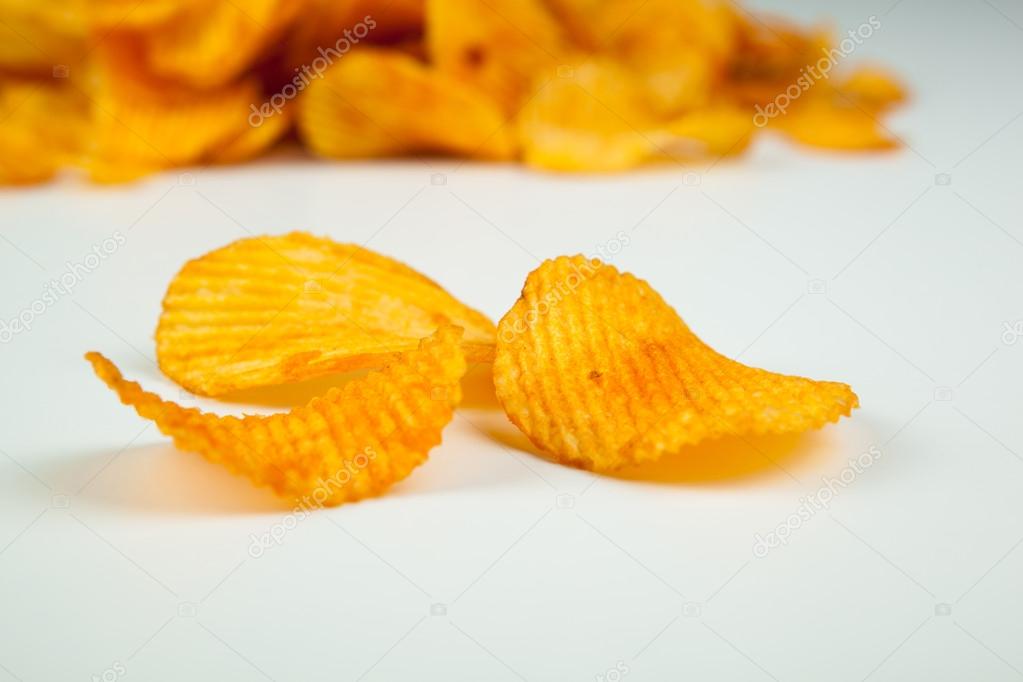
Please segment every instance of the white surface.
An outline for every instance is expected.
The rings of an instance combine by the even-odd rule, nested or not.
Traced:
[[[4,383],[0,443],[0,680],[140,679],[151,680],[592,680],[625,665],[625,679],[932,680],[1023,678],[1023,546],[1022,339],[1002,332],[1023,319],[1023,229],[1018,164],[1023,152],[1023,92],[1019,87],[1023,9],[1005,0],[935,4],[906,1],[832,10],[840,27],[853,28],[875,12],[884,25],[858,55],[890,62],[914,85],[916,100],[891,122],[913,147],[891,155],[848,157],[793,150],[768,139],[737,161],[705,169],[662,168],[618,177],[566,178],[448,162],[335,165],[283,159],[183,176],[171,173],[125,188],[97,189],[68,184],[0,193],[0,317],[9,321],[41,296],[46,282],[119,230],[127,241],[0,350]],[[512,304],[527,272],[544,256],[593,251],[623,230],[631,241],[613,262],[648,279],[713,347],[761,367],[851,382],[864,405],[851,419],[796,441],[721,444],[698,449],[629,481],[590,475],[541,460],[486,396],[484,375],[427,463],[386,497],[310,515],[258,558],[249,555],[250,538],[288,520],[287,506],[194,455],[179,453],[95,380],[81,355],[90,348],[110,353],[130,376],[177,396],[152,366],[152,335],[165,285],[185,260],[240,237],[294,228],[361,243],[410,263],[496,319]],[[764,558],[754,556],[754,535],[768,533],[856,457],[875,446],[881,456]],[[822,279],[827,294],[809,293]]]

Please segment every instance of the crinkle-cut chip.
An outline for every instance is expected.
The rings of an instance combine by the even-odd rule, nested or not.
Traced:
[[[906,100],[907,96],[906,89],[893,75],[882,69],[875,67],[860,67],[834,83],[837,98],[839,102],[849,101],[850,103],[872,111],[883,111]]]
[[[891,149],[898,146],[898,142],[882,125],[874,113],[858,107],[852,107],[825,99],[811,97],[805,102],[800,102],[786,113],[771,120],[771,125],[792,139],[808,146],[847,151]]]
[[[497,395],[509,417],[539,448],[564,462],[601,472],[652,460],[708,438],[730,435],[787,433],[817,428],[850,413],[859,401],[848,385],[783,375],[749,367],[724,357],[703,343],[647,283],[593,259],[577,256],[546,261],[527,277],[521,297],[499,323],[494,375]]]
[[[231,83],[283,34],[297,14],[303,10],[304,2],[293,0],[248,0],[243,3],[233,0],[209,0],[189,6],[166,21],[136,35],[141,42],[143,57],[149,69],[157,75],[184,83],[196,88],[212,88]]]
[[[156,334],[158,363],[165,374],[189,390],[201,395],[218,395],[247,388],[292,382],[334,373],[382,366],[396,353],[415,348],[419,340],[449,321],[464,328],[463,350],[471,362],[489,362],[493,358],[495,327],[487,317],[456,300],[436,283],[406,265],[361,247],[295,232],[288,235],[242,239],[187,263],[169,285]]]
[[[137,383],[125,380],[111,362],[98,353],[86,354],[98,376],[141,416],[152,421],[182,450],[194,451],[261,486],[268,486],[280,495],[302,498],[308,506],[332,506],[378,494],[405,477],[426,459],[428,452],[441,441],[441,434],[461,396],[459,381],[467,367],[459,346],[460,329],[447,326],[419,344],[418,349],[402,353],[384,369],[335,388],[288,413],[269,416],[220,416],[181,406],[144,391]]]
[[[431,62],[444,72],[473,85],[499,103],[508,115],[518,110],[541,74],[555,71],[571,48],[561,26],[540,0],[426,0],[426,41]]]
[[[546,169],[568,171],[618,171],[650,161],[671,159],[678,162],[740,151],[748,142],[752,129],[752,118],[735,107],[722,106],[694,111],[672,119],[660,118],[640,76],[618,63],[605,60],[588,60],[570,65],[572,77],[557,79],[542,85],[522,110],[517,123],[524,159],[527,164]]]
[[[251,107],[263,98],[256,80],[245,80],[212,91],[200,91],[154,79],[142,72],[127,45],[111,40],[99,49],[95,67],[95,85],[91,95],[93,112],[85,164],[93,180],[103,182],[125,181],[162,169],[193,164],[213,159],[224,148],[230,149],[240,138],[250,134]]]
[[[312,81],[298,99],[298,128],[304,142],[319,155],[336,158],[359,158],[435,152],[485,159],[508,159],[514,154],[513,136],[498,107],[483,94],[450,76],[407,55],[372,49],[361,49],[346,56],[324,72],[323,77]]]
[[[84,134],[88,110],[86,98],[74,87],[62,83],[17,80],[13,81],[0,81],[0,184],[24,184],[46,180],[76,160]]]

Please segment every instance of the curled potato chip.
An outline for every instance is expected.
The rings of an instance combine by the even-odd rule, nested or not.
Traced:
[[[849,413],[859,402],[847,384],[818,381],[751,368],[724,357],[703,343],[647,283],[594,259],[578,256],[546,261],[528,276],[520,298],[499,323],[494,379],[498,397],[510,419],[542,450],[567,463],[601,472],[654,459],[705,439],[728,435],[787,433],[814,429]]]
[[[493,355],[495,325],[482,314],[462,304],[433,281],[401,263],[358,246],[338,243],[299,232],[282,236],[242,239],[187,263],[169,285],[156,335],[158,363],[166,375],[196,394],[216,395],[247,388],[292,382],[333,373],[382,366],[396,353],[415,349],[419,340],[449,321],[466,329],[462,347],[470,362],[489,361]]]
[[[440,152],[487,159],[509,159],[514,151],[512,136],[499,109],[486,97],[471,87],[406,55],[373,49],[363,49],[348,55],[324,72],[322,78],[311,82],[299,99],[298,128],[303,139],[312,150],[321,155],[338,158],[353,158],[426,152]]]
[[[194,451],[261,486],[268,486],[281,495],[310,499],[318,505],[332,506],[377,494],[408,475],[441,440],[441,430],[450,420],[461,395],[459,381],[467,367],[459,346],[460,329],[448,325],[420,343],[418,349],[402,353],[384,369],[335,388],[288,413],[269,416],[220,416],[182,407],[143,390],[137,383],[125,380],[111,362],[96,352],[86,354],[97,375],[142,417],[151,420],[183,450]]]

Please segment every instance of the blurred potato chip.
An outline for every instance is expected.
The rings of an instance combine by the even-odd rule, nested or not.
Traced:
[[[486,159],[508,159],[515,153],[512,133],[496,105],[473,88],[407,55],[372,49],[361,49],[346,56],[327,70],[321,79],[313,80],[298,100],[298,128],[303,141],[318,155],[337,158],[373,157],[424,152],[437,152]]]
[[[521,297],[499,323],[494,375],[497,395],[510,419],[541,449],[563,462],[601,472],[654,459],[700,441],[725,435],[776,434],[814,429],[850,413],[859,400],[846,384],[781,375],[743,365],[724,357],[703,343],[647,283],[594,259],[578,256],[546,261],[528,276]]]
[[[875,114],[865,109],[821,98],[809,98],[771,122],[773,127],[779,130],[792,139],[808,146],[846,151],[891,149],[897,146],[897,140],[883,128]]]
[[[890,107],[905,101],[907,97],[905,88],[893,75],[882,69],[875,67],[860,67],[838,81],[835,87],[840,101],[847,100],[857,105],[873,111],[883,111]]]
[[[737,30],[734,17],[725,4],[714,0],[565,0],[548,0],[553,12],[567,27],[576,44],[590,53],[617,60],[640,75],[659,114],[671,116],[708,103],[714,86],[734,46]]]
[[[23,0],[0,0],[0,73],[5,72],[21,75],[32,75],[48,79],[62,76],[62,72],[79,63],[86,51],[86,27],[75,14],[56,11],[51,3],[27,2]]]
[[[351,381],[287,413],[268,416],[220,416],[180,406],[141,389],[137,383],[125,380],[111,362],[98,353],[86,354],[97,375],[120,396],[121,402],[134,408],[139,415],[154,422],[182,450],[196,452],[261,486],[268,486],[281,496],[301,498],[308,507],[332,506],[378,494],[405,477],[426,459],[428,451],[441,442],[441,431],[450,420],[461,395],[459,381],[467,367],[459,346],[460,329],[448,326],[418,344],[418,348],[398,354],[384,369]]]
[[[567,171],[615,171],[630,168],[652,160],[672,159],[677,162],[738,152],[748,143],[753,127],[750,115],[739,108],[723,105],[693,111],[671,119],[661,118],[640,75],[616,62],[605,60],[589,60],[570,65],[570,73],[542,85],[522,110],[517,123],[525,162],[539,168]]]
[[[285,49],[288,78],[306,66],[320,72],[323,62],[332,62],[341,58],[357,45],[364,43],[390,43],[422,32],[425,0],[390,0],[383,2],[376,0],[306,0],[305,8],[298,14],[287,38]]]
[[[264,98],[256,81],[246,80],[211,91],[201,91],[154,79],[141,72],[131,50],[124,44],[105,46],[103,57],[96,64],[92,120],[86,166],[91,178],[101,182],[125,181],[161,169],[183,166],[216,159],[218,154],[253,154],[272,143],[287,128],[276,121],[264,130],[253,132],[250,121],[251,109]]]
[[[426,38],[429,57],[440,70],[474,86],[498,102],[507,114],[513,114],[532,90],[538,77],[555,72],[571,49],[560,25],[540,0],[426,0]]]
[[[31,183],[48,179],[61,169],[77,159],[85,133],[88,110],[87,102],[78,90],[69,85],[20,80],[0,81],[0,185]]]
[[[431,280],[403,264],[363,248],[299,233],[280,236],[243,239],[187,263],[169,285],[156,335],[158,363],[165,374],[189,390],[201,395],[218,395],[247,388],[292,382],[333,373],[382,366],[395,354],[416,348],[418,341],[449,321],[466,329],[462,347],[470,362],[492,360],[495,328],[485,316],[459,302]]]
[[[302,0],[249,0],[243,3],[232,0],[210,0],[189,5],[166,21],[137,34],[145,61],[154,74],[198,88],[210,88],[231,83],[260,57],[269,45],[282,36],[304,4]]]

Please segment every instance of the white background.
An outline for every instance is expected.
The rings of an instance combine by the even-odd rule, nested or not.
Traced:
[[[46,282],[119,230],[127,242],[0,350],[0,680],[83,680],[102,675],[151,680],[593,680],[620,665],[627,680],[1013,680],[1023,678],[1023,460],[1023,334],[1023,272],[1019,160],[1023,154],[1023,9],[1015,0],[901,1],[775,7],[802,18],[833,16],[839,29],[855,28],[875,13],[883,25],[851,59],[888,62],[913,86],[914,101],[889,121],[909,146],[893,154],[850,156],[795,149],[765,137],[744,157],[707,168],[671,166],[612,177],[563,177],[446,161],[328,164],[287,155],[242,167],[160,175],[130,186],[96,189],[72,182],[0,193],[0,317],[8,321],[41,297]],[[152,336],[165,286],[185,260],[238,238],[298,229],[363,244],[415,266],[496,319],[512,304],[527,273],[547,256],[595,250],[622,231],[630,241],[613,262],[649,280],[708,343],[757,367],[852,383],[864,406],[851,419],[800,439],[709,444],[623,478],[597,477],[542,460],[497,408],[481,370],[467,381],[468,398],[427,463],[385,497],[310,515],[258,558],[249,555],[250,537],[289,521],[287,504],[189,453],[178,452],[94,379],[81,353],[96,348],[118,360],[127,374],[173,398],[180,394],[153,366]],[[780,525],[828,478],[873,446],[877,461],[762,559],[753,555],[754,537]]]

